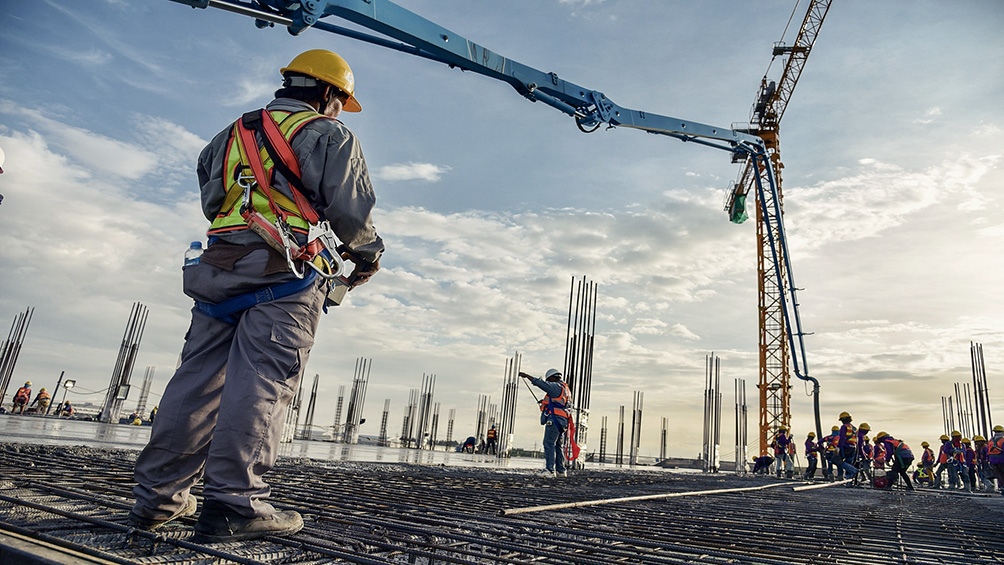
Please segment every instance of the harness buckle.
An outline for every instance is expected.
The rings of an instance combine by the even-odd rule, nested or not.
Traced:
[[[242,214],[251,208],[251,194],[253,189],[257,184],[256,180],[250,167],[245,165],[235,172],[235,181],[243,190],[242,205],[241,210]]]

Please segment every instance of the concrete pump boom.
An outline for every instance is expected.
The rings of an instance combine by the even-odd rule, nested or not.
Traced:
[[[387,0],[257,0],[250,2],[235,0],[171,0],[197,8],[212,7],[256,18],[258,28],[282,25],[293,35],[298,35],[310,27],[429,59],[505,82],[529,100],[546,104],[572,117],[581,131],[591,133],[605,123],[612,127],[627,127],[727,151],[735,162],[747,161],[753,172],[751,186],[755,186],[764,229],[768,236],[787,337],[797,377],[813,383],[817,437],[822,437],[819,415],[818,381],[808,375],[797,297],[789,257],[774,169],[764,139],[751,133],[620,107],[600,91],[588,89],[562,79],[554,72],[544,72],[509,59]],[[322,21],[332,15],[383,35],[379,36]]]

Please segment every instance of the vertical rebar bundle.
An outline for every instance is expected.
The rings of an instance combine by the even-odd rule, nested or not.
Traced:
[[[133,305],[120,348],[101,413],[100,421],[117,423],[122,405],[128,396],[130,379],[140,345],[148,315],[148,309],[141,303],[137,302]]]
[[[488,420],[491,401],[491,397],[487,395],[479,394],[478,403],[478,407],[475,430],[474,436],[478,441],[483,440]]]
[[[378,440],[378,445],[384,447],[388,446],[387,426],[389,417],[390,407],[390,398],[385,399],[384,408],[381,421],[380,434]]]
[[[438,431],[440,408],[440,403],[436,402],[434,405],[432,414],[428,445],[430,450],[434,450],[436,445],[438,435]]]
[[[748,409],[746,395],[745,379],[735,379],[735,392],[736,396],[735,413],[736,422],[735,431],[736,438],[735,451],[735,470],[736,474],[744,474],[748,471],[746,463],[748,456]]]
[[[298,425],[298,419],[302,394],[302,381],[301,385],[298,389],[291,403],[287,408],[286,417],[281,442],[286,443],[291,443],[296,436],[296,429]]]
[[[572,395],[572,405],[571,414],[575,423],[575,441],[583,453],[587,452],[594,341],[596,317],[597,284],[584,278],[577,283],[573,276],[570,287],[564,370],[564,376]]]
[[[704,398],[703,446],[702,450],[703,470],[707,472],[718,472],[720,465],[720,431],[722,394],[720,390],[720,358],[713,354],[706,356],[705,382],[706,386]]]
[[[637,465],[641,440],[642,417],[644,393],[640,391],[635,391],[633,397],[632,423],[629,462],[630,465]]]
[[[146,369],[138,403],[137,404],[136,413],[142,416],[146,411],[150,391],[155,371],[155,366],[148,366]]]
[[[315,373],[310,396],[308,402],[304,425],[301,431],[300,439],[310,440],[313,432],[313,424],[317,394],[319,382],[319,374]]]
[[[511,454],[519,388],[519,379],[518,374],[521,369],[521,355],[517,352],[513,357],[507,358],[504,373],[502,399],[499,420],[497,424],[497,436],[498,440],[497,457],[502,458],[508,458]]]
[[[599,453],[599,463],[606,463],[607,441],[607,417],[604,415],[601,419],[600,442]]]
[[[456,408],[451,408],[449,412],[447,431],[445,442],[448,447],[453,443],[453,436],[455,417]]]
[[[344,402],[345,390],[345,385],[339,385],[334,422],[332,429],[332,438],[334,442],[341,442],[343,435],[342,418],[342,414]]]
[[[372,364],[372,360],[361,357],[357,359],[346,417],[343,438],[343,442],[347,444],[357,444],[359,436],[359,427],[362,422],[362,416],[365,400],[365,396]]]
[[[668,436],[668,417],[662,417],[661,420],[660,443],[659,460],[662,461],[667,458]]]
[[[619,418],[616,447],[615,461],[617,465],[623,465],[624,442],[625,407],[622,404],[619,408]]]
[[[414,437],[414,429],[418,411],[419,393],[419,389],[410,389],[409,394],[409,401],[404,413],[402,425],[401,440],[401,445],[406,448],[410,448]]]
[[[982,344],[971,342],[971,360],[973,380],[973,388],[976,399],[976,416],[980,433],[985,438],[990,438],[993,425],[989,395],[986,378],[986,371]]]
[[[33,308],[28,307],[24,313],[20,313],[15,317],[7,338],[0,349],[0,406],[5,398],[14,369],[31,319],[33,315]]]
[[[428,374],[423,373],[421,391],[419,397],[418,413],[415,417],[417,420],[417,427],[415,435],[417,449],[425,449],[429,446],[426,439],[429,434],[436,376],[435,374]]]

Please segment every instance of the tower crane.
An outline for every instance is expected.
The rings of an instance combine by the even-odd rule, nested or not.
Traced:
[[[819,420],[818,381],[806,377],[807,367],[798,368],[798,359],[789,355],[787,334],[783,285],[786,261],[776,253],[787,253],[785,248],[776,249],[772,242],[778,235],[768,233],[771,229],[776,230],[783,214],[782,191],[782,173],[784,166],[781,160],[779,144],[779,124],[830,6],[832,0],[812,0],[809,4],[794,43],[788,46],[783,41],[773,44],[772,63],[781,56],[784,62],[782,74],[776,82],[764,75],[750,118],[750,127],[744,131],[759,136],[764,142],[769,159],[775,172],[776,193],[763,196],[777,199],[756,205],[756,233],[757,243],[759,342],[759,438],[761,455],[766,453],[769,439],[779,426],[790,427],[790,378],[789,359],[794,359],[797,378],[812,381],[817,437],[822,437]],[[725,209],[733,222],[740,223],[746,219],[745,206],[746,195],[754,188],[759,174],[754,160],[739,155],[744,164],[738,179],[726,198]],[[764,218],[762,214],[773,214],[776,209],[778,217]]]

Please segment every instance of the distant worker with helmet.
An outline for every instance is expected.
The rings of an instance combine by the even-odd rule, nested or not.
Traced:
[[[902,478],[908,491],[915,490],[907,471],[914,460],[914,456],[909,446],[903,441],[895,438],[881,430],[875,437],[875,444],[881,443],[888,459],[892,463],[891,468],[891,484],[895,485],[898,476]]]
[[[820,444],[823,449],[824,465],[823,470],[824,478],[828,480],[833,480],[835,476],[834,469],[839,463],[837,460],[839,453],[837,449],[839,426],[834,425],[831,429],[831,433],[821,439]]]
[[[921,460],[921,466],[923,469],[923,474],[928,478],[927,485],[928,486],[934,487],[934,473],[935,453],[931,448],[929,442],[923,441],[921,445],[924,451]]]
[[[31,399],[32,390],[31,389],[32,384],[30,381],[26,381],[23,386],[18,388],[13,398],[13,406],[12,413],[23,414]]]
[[[792,458],[789,452],[789,448],[792,442],[791,438],[787,435],[788,429],[785,425],[779,426],[771,446],[774,450],[775,462],[775,471],[777,478],[781,478],[783,469],[786,478],[793,478],[793,463]]]
[[[817,470],[818,460],[818,454],[822,448],[815,440],[816,434],[810,431],[807,435],[804,445],[807,464],[807,468],[803,476],[804,479],[813,479]]]
[[[337,118],[343,112],[360,112],[353,72],[342,56],[319,48],[299,54],[282,70],[283,84],[265,109],[248,112],[217,135],[201,153],[197,166],[203,213],[209,221],[209,246],[198,260],[183,268],[184,292],[196,301],[179,366],[165,390],[149,442],[135,463],[136,502],[128,518],[134,527],[153,531],[174,520],[196,514],[198,504],[190,489],[202,478],[204,501],[195,529],[199,541],[226,542],[297,533],[303,526],[302,516],[293,510],[279,511],[269,502],[270,488],[263,477],[275,464],[288,407],[299,387],[322,312],[337,301],[334,277],[345,258],[356,265],[341,290],[362,284],[377,272],[384,245],[370,218],[375,196],[359,141]]]
[[[519,372],[519,376],[528,380],[535,386],[543,391],[546,395],[539,401],[541,413],[540,423],[545,426],[543,441],[543,447],[545,458],[546,474],[550,477],[567,475],[562,444],[563,435],[568,428],[570,416],[571,393],[567,384],[562,381],[562,373],[556,369],[552,368],[546,371],[544,380],[523,372]]]
[[[991,490],[991,484],[993,479],[993,475],[990,469],[988,458],[988,449],[987,440],[981,435],[975,435],[973,438],[975,457],[975,480],[978,480],[980,490]],[[974,489],[976,483],[974,481]]]
[[[37,413],[43,415],[47,412],[51,399],[51,395],[44,386],[40,390],[31,404],[31,406],[37,406]]]
[[[842,412],[837,419],[842,423],[837,435],[838,440],[837,443],[838,459],[836,463],[837,467],[837,479],[841,480],[846,476],[847,479],[855,479],[857,474],[858,470],[855,464],[857,452],[857,430],[852,424],[852,416],[847,412]]]
[[[947,470],[949,478],[949,489],[955,489],[958,485],[958,476],[952,464],[954,452],[950,436],[946,434],[942,434],[939,439],[942,443],[939,449],[937,460],[938,466],[934,473],[934,488],[943,488],[943,475]]]
[[[990,469],[996,481],[996,487],[1004,496],[1004,426],[1000,425],[995,425],[993,429],[993,434],[988,441],[987,450]]]
[[[856,440],[856,451],[854,459],[854,464],[858,470],[854,478],[854,484],[861,482],[865,482],[870,483],[872,479],[871,469],[873,454],[872,446],[869,442],[869,438],[867,434],[870,432],[870,425],[864,421],[857,429]]]

